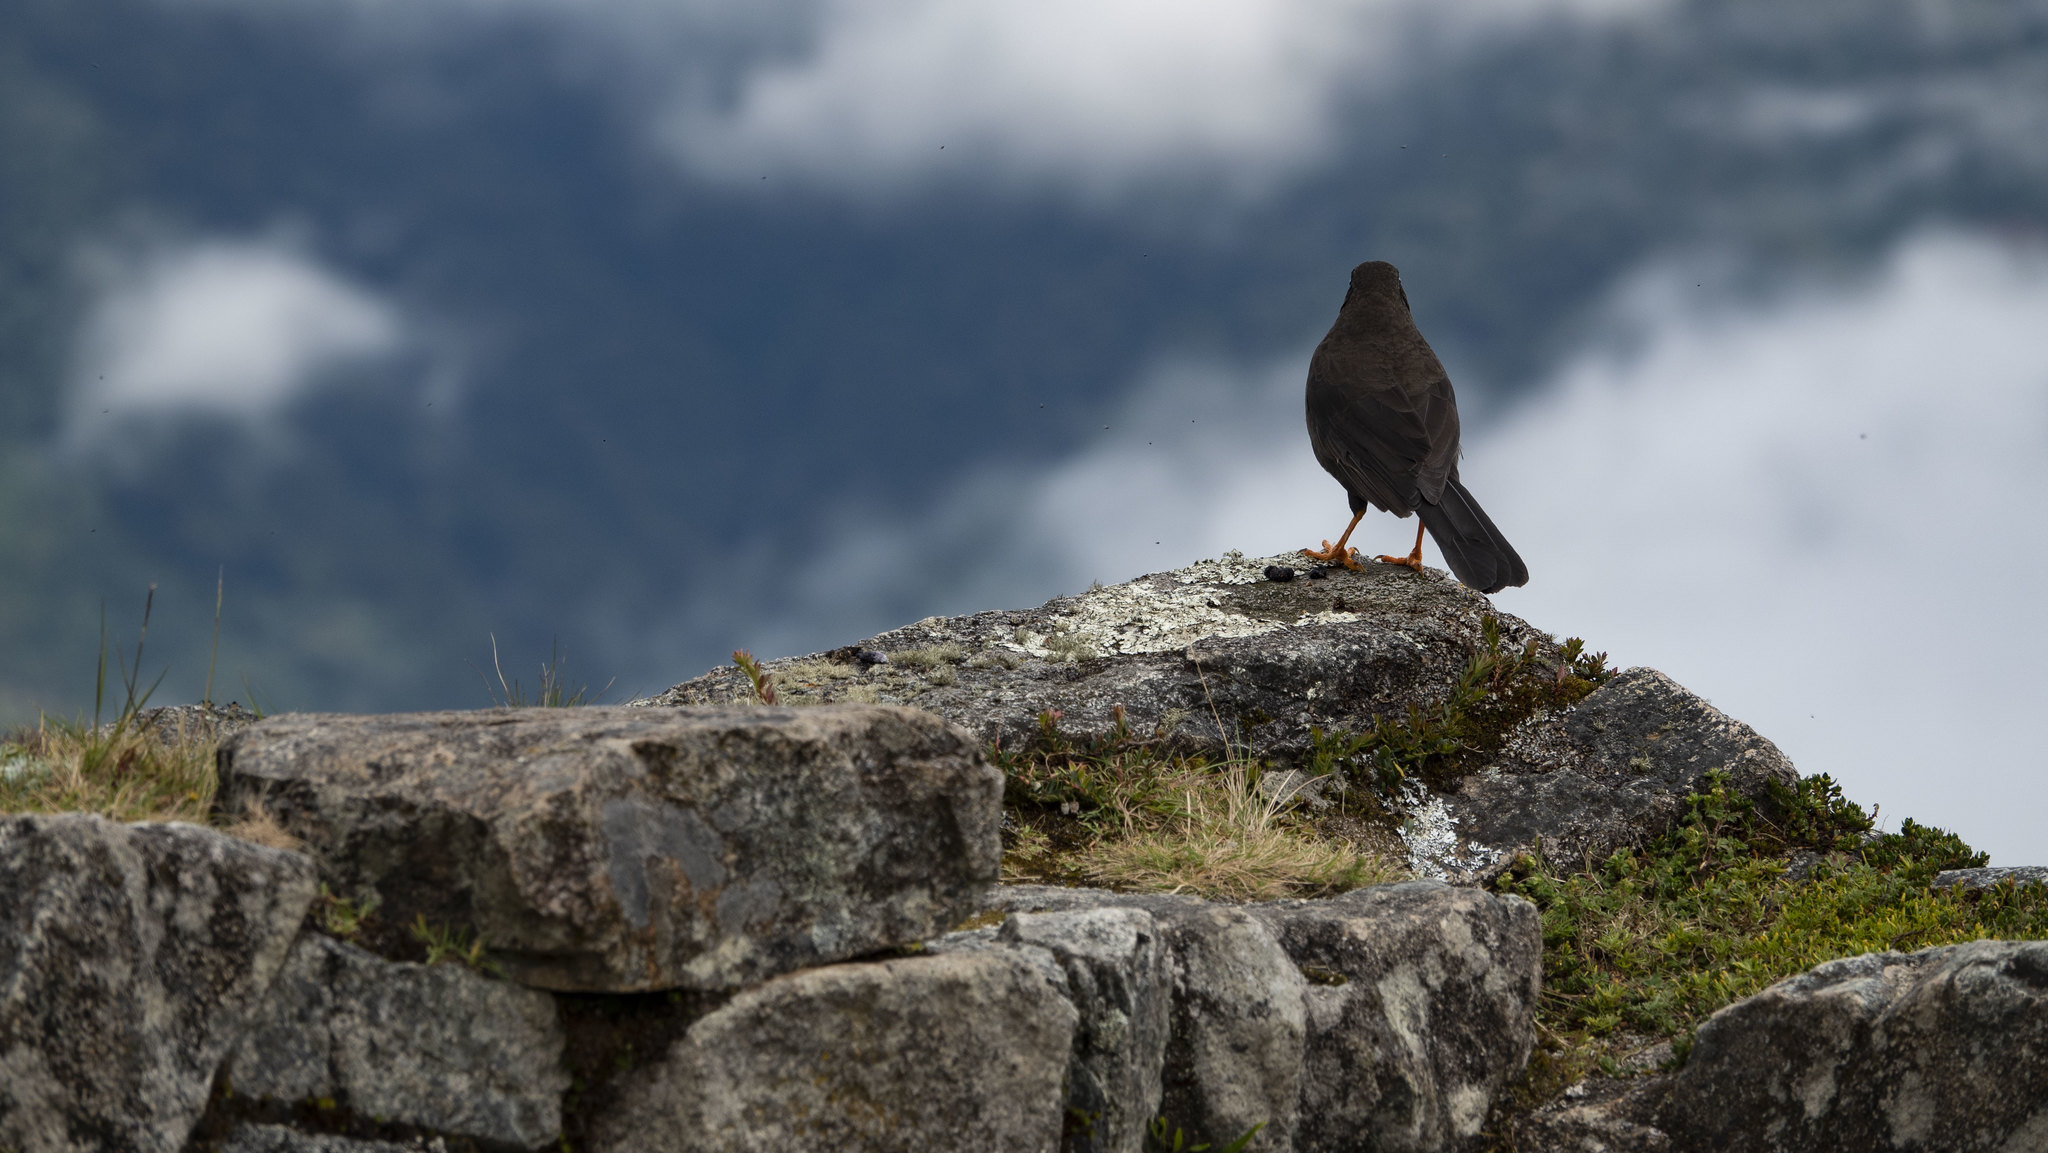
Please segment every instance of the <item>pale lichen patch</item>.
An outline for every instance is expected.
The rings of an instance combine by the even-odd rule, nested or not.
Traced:
[[[1094,588],[1060,605],[1054,633],[1047,634],[1019,626],[1007,647],[1042,658],[1057,659],[1096,655],[1129,655],[1180,650],[1204,638],[1258,636],[1290,627],[1289,622],[1253,617],[1231,606],[1215,586],[1248,584],[1265,580],[1264,567],[1300,559],[1284,556],[1249,559],[1234,551],[1222,559],[1198,562],[1185,568],[1113,586]],[[1358,613],[1325,611],[1302,614],[1295,624],[1302,625],[1357,620]]]
[[[1251,584],[1266,579],[1264,569],[1272,564],[1294,568],[1305,568],[1304,558],[1295,553],[1263,558],[1246,558],[1240,550],[1233,549],[1216,559],[1205,559],[1165,574],[1181,584],[1213,584],[1236,585]]]

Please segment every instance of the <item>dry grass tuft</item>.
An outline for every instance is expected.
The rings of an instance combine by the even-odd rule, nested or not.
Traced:
[[[1291,816],[1292,800],[1260,794],[1257,766],[1234,761],[1213,772],[1189,772],[1176,782],[1181,798],[1177,815],[1148,827],[1138,827],[1126,816],[1125,836],[1102,837],[1073,855],[1068,867],[1091,883],[1129,891],[1183,892],[1210,898],[1245,900],[1324,895],[1407,877],[1403,868],[1346,842],[1324,840]]]
[[[780,666],[776,671],[777,679],[781,684],[795,688],[818,688],[832,682],[858,676],[859,670],[854,666],[820,658],[807,658],[789,662]]]
[[[1240,756],[1217,763],[1170,753],[1160,741],[1133,733],[1119,708],[1110,733],[1072,738],[1060,731],[1058,713],[1042,713],[1037,737],[1011,749],[994,747],[991,755],[1006,774],[1006,801],[1014,815],[1006,830],[1005,876],[1007,880],[1100,886],[1125,891],[1165,891],[1236,900],[1318,896],[1408,877],[1403,867],[1347,838],[1326,833],[1303,803],[1303,789],[1265,789],[1266,766]]]
[[[304,842],[289,832],[277,818],[254,797],[246,798],[241,817],[222,829],[226,834],[271,848],[296,851],[304,847]]]
[[[890,654],[890,663],[915,668],[934,668],[963,662],[967,658],[963,647],[955,643],[944,643],[912,649]]]
[[[80,722],[64,722],[45,717],[36,728],[20,730],[0,743],[0,812],[86,812],[121,821],[179,821],[206,824],[217,784],[214,761],[218,738],[181,725],[172,729],[121,722],[96,728]]]

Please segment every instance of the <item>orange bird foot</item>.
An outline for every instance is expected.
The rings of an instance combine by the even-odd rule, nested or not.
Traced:
[[[1299,550],[1303,556],[1328,564],[1333,562],[1353,571],[1360,571],[1361,567],[1357,560],[1357,550],[1346,547],[1350,537],[1364,515],[1364,509],[1356,511],[1334,547],[1326,538],[1322,543],[1324,547],[1320,551],[1308,549]]]
[[[1398,557],[1387,555],[1380,555],[1375,558],[1378,562],[1408,567],[1419,573],[1423,572],[1424,568],[1418,551],[1404,557]]]
[[[1403,557],[1380,555],[1375,558],[1378,562],[1408,567],[1420,574],[1424,572],[1421,556],[1424,526],[1419,524],[1415,546],[1409,555]]]
[[[1333,546],[1325,538],[1322,550],[1304,549],[1300,550],[1301,555],[1326,564],[1335,563],[1354,571],[1360,571],[1362,567],[1357,560],[1358,550]]]

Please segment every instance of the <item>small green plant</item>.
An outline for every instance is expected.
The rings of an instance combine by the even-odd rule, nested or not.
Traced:
[[[1178,1126],[1172,1126],[1166,1117],[1161,1116],[1154,1119],[1147,1131],[1146,1153],[1200,1153],[1213,1149],[1207,1141],[1188,1144],[1184,1133]],[[1234,1140],[1220,1148],[1214,1153],[1241,1153],[1269,1122],[1260,1122]]]
[[[340,940],[354,942],[360,937],[368,920],[373,917],[381,901],[373,891],[358,899],[337,897],[323,881],[320,886],[312,910],[316,922],[323,932]]]
[[[211,688],[217,663],[218,649],[222,611],[224,603],[224,564],[217,573],[216,608],[207,675],[202,696],[202,705],[210,708],[212,704]]]
[[[538,684],[532,698],[528,697],[520,681],[516,678],[508,679],[502,671],[495,635],[490,633],[493,664],[497,687],[493,689],[488,678],[484,679],[485,688],[494,706],[518,708],[537,707],[576,707],[596,703],[596,698],[591,698],[587,685],[569,690],[564,674],[566,655],[557,641],[551,648],[550,660],[541,664]],[[598,691],[598,699],[611,688],[611,681]]]
[[[777,705],[776,690],[772,676],[764,668],[758,660],[745,650],[735,650],[732,655],[736,665],[748,679],[755,697],[762,705]]]
[[[410,928],[412,938],[426,947],[426,964],[458,963],[480,974],[498,976],[502,974],[500,967],[486,958],[488,947],[481,934],[472,939],[468,930],[454,929],[446,925],[429,925],[421,913]]]
[[[113,737],[117,739],[126,730],[146,704],[169,671],[167,666],[149,687],[138,695],[137,690],[142,669],[144,649],[157,585],[152,583],[148,586],[133,668],[116,652],[116,660],[125,693],[124,701],[114,723]],[[100,729],[106,685],[106,657],[108,652],[104,604],[102,604],[101,621],[101,639],[96,676],[95,703],[93,729]]]

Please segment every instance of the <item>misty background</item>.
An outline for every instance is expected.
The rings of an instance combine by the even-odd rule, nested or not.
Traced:
[[[1494,601],[1545,629],[1669,673],[1883,813],[1952,828],[2003,864],[2048,863],[2039,645],[2048,621],[2048,2],[1715,0],[776,0],[13,0],[0,8],[0,724],[91,712],[102,615],[125,652],[156,582],[144,679],[169,666],[156,704],[198,699],[206,679],[217,573],[227,589],[213,694],[281,709],[396,710],[487,705],[491,642],[527,687],[558,644],[570,679],[619,700],[659,690],[750,648],[763,657],[818,650],[926,616],[1025,605],[1238,548],[1258,556],[1334,538],[1347,516],[1341,489],[1314,465],[1300,417],[1304,368],[1359,260],[1392,260],[1462,400],[1466,481],[1531,565],[1531,583]],[[1401,553],[1413,528],[1374,513],[1353,543]]]

